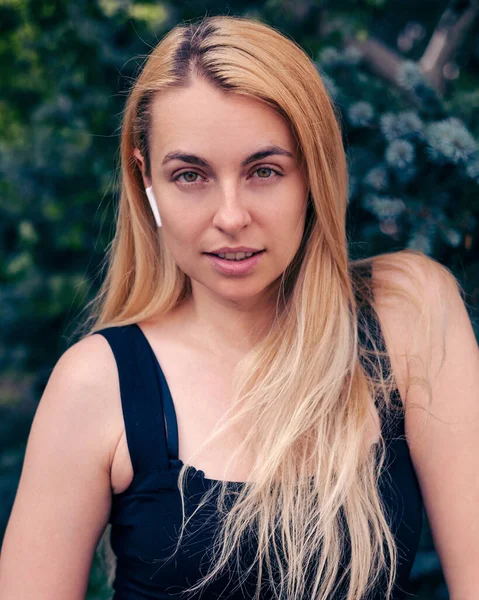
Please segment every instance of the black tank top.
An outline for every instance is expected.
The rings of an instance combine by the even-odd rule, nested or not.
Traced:
[[[164,375],[150,344],[138,325],[108,327],[96,332],[104,336],[110,344],[118,368],[122,407],[127,442],[134,473],[133,480],[126,490],[112,497],[110,542],[117,561],[113,600],[159,600],[172,597],[198,600],[200,595],[181,595],[181,591],[195,583],[207,572],[207,555],[213,544],[216,504],[216,494],[190,522],[178,552],[172,557],[181,523],[181,502],[177,484],[178,473],[183,463],[178,457],[178,432],[174,404]],[[386,508],[386,514],[398,547],[397,577],[393,600],[404,599],[410,572],[418,546],[422,522],[422,498],[404,435],[404,418],[400,415],[393,421],[381,424],[387,447],[386,467],[380,479],[380,493]],[[240,587],[227,570],[224,576],[216,577],[202,593],[201,598],[237,600],[254,597],[256,579],[251,575]],[[204,472],[191,467],[186,476],[185,512],[188,517],[198,505],[201,496],[216,480],[206,478]],[[367,318],[372,319],[377,343],[384,348],[379,322],[369,310]],[[384,600],[383,586],[370,599]],[[275,598],[267,586],[262,597],[266,600]],[[395,390],[392,395],[393,402],[400,402],[399,391]],[[242,482],[229,482],[233,489]]]

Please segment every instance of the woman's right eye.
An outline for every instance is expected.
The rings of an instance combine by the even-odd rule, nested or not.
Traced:
[[[201,176],[197,173],[193,171],[187,171],[179,174],[173,178],[173,180],[188,185],[193,185],[197,183],[198,181],[197,177]],[[187,177],[181,182],[180,181],[180,177]],[[189,176],[193,176],[196,178],[192,180],[190,179],[189,179]]]

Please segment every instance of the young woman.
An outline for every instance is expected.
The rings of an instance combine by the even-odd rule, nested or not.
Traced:
[[[479,589],[479,477],[479,350],[457,282],[448,270],[420,253],[404,251],[353,262],[348,259],[345,219],[348,183],[345,156],[337,115],[314,64],[297,45],[267,25],[243,18],[216,17],[176,27],[156,46],[133,87],[125,109],[121,143],[122,185],[116,235],[108,255],[108,272],[82,339],[69,347],[56,364],[38,408],[30,434],[19,488],[5,537],[0,565],[1,600],[84,599],[94,551],[108,524],[116,560],[113,585],[116,600],[179,598],[402,599],[419,540],[423,499],[452,600],[472,600]]]

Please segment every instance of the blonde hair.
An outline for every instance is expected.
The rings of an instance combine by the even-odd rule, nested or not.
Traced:
[[[264,565],[278,598],[310,598],[328,600],[338,588],[347,589],[347,600],[360,600],[385,576],[384,599],[390,598],[396,575],[397,549],[377,487],[386,454],[383,438],[364,451],[371,404],[376,400],[385,417],[392,410],[391,393],[395,386],[391,371],[382,369],[387,355],[381,352],[365,318],[360,320],[361,304],[372,305],[371,280],[361,274],[362,268],[372,265],[372,259],[349,262],[347,244],[346,221],[348,174],[338,115],[314,64],[297,44],[267,25],[247,18],[220,16],[174,27],[153,50],[130,92],[124,112],[121,141],[121,192],[116,233],[106,258],[107,273],[98,294],[87,308],[91,311],[83,332],[85,336],[105,327],[126,325],[168,312],[192,294],[189,279],[177,266],[156,227],[147,201],[139,168],[132,153],[138,147],[145,159],[146,175],[150,176],[149,137],[152,121],[151,105],[155,96],[172,87],[188,87],[196,76],[227,92],[262,100],[287,119],[297,142],[310,191],[304,236],[298,254],[282,276],[273,325],[235,370],[232,405],[205,445],[232,426],[241,431],[243,442],[231,460],[244,453],[257,457],[250,479],[235,494],[234,503],[226,509],[232,490],[227,481],[218,481],[206,494],[199,508],[217,491],[221,527],[218,531],[210,570],[189,592],[198,591],[228,566],[235,548],[239,553],[242,537],[252,532],[255,543],[258,585],[255,598],[259,599]],[[184,483],[188,465],[182,466],[178,482],[183,508],[183,519],[178,547],[187,524],[184,513]],[[385,270],[396,268],[387,253],[374,259],[374,265]],[[373,353],[359,343],[358,330],[373,343]]]

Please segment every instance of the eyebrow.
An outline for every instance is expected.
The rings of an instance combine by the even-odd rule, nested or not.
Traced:
[[[246,166],[254,161],[263,159],[269,156],[275,155],[286,156],[294,159],[294,155],[290,152],[276,145],[270,145],[254,153],[241,162],[241,166]],[[163,165],[172,160],[180,160],[187,163],[207,168],[211,165],[205,159],[198,156],[180,151],[173,151],[165,156],[162,162]]]

